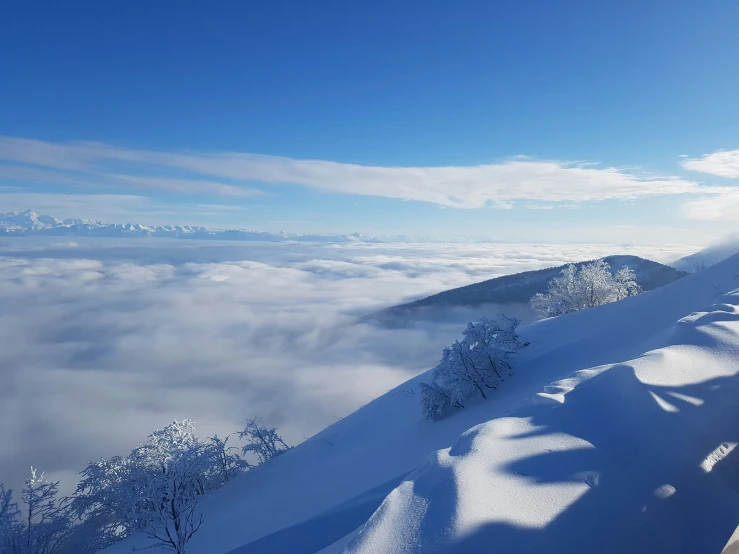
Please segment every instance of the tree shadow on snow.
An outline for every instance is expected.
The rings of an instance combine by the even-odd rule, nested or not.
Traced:
[[[525,479],[538,483],[584,482],[591,488],[543,528],[531,529],[500,523],[484,525],[449,548],[446,552],[483,553],[650,553],[708,554],[720,551],[739,522],[739,448],[725,456],[708,473],[700,464],[723,444],[739,442],[739,375],[676,388],[648,385],[639,381],[632,367],[620,364],[581,384],[565,396],[565,403],[557,406],[532,404],[515,415],[531,418],[532,424],[542,426],[527,436],[564,433],[583,439],[595,447],[561,452],[544,453],[512,462],[506,469],[514,479]]]

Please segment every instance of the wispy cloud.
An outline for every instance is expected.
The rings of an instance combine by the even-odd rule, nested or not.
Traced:
[[[727,151],[719,151],[705,155],[699,158],[687,159],[681,162],[683,167],[690,170],[727,178],[739,178],[739,149]]]
[[[186,194],[201,193],[210,193],[222,196],[252,196],[264,194],[258,190],[235,186],[212,181],[154,177],[131,175],[116,174],[105,176],[111,181],[121,183],[126,183],[138,188],[147,188],[156,189]]]
[[[300,185],[329,192],[375,196],[430,202],[449,207],[474,208],[485,206],[508,206],[515,201],[565,202],[574,203],[612,199],[631,199],[654,196],[717,193],[719,189],[701,186],[695,182],[671,176],[644,175],[612,167],[600,168],[592,163],[551,161],[540,161],[519,157],[498,163],[473,166],[401,167],[370,166],[319,160],[298,160],[284,157],[234,152],[213,153],[148,151],[123,148],[92,142],[53,143],[12,137],[0,138],[0,159],[13,163],[47,167],[59,170],[112,178],[111,166],[115,166],[119,186],[125,184],[183,192],[206,192],[218,195],[254,194],[253,183]],[[207,181],[144,175],[153,168],[184,172],[190,177],[207,176]],[[226,179],[232,183],[217,182],[212,179]]]
[[[108,173],[101,170],[96,171],[91,168],[84,170],[68,171],[63,168],[44,169],[22,165],[0,164],[0,180],[21,181],[54,184],[63,184],[96,189],[130,189],[157,190],[182,194],[211,194],[219,196],[245,197],[264,194],[260,190],[208,180],[150,176],[134,174]],[[4,155],[0,149],[0,160]]]

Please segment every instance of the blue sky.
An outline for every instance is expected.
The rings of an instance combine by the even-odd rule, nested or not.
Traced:
[[[363,2],[346,0],[333,2],[7,2],[0,10],[0,106],[0,210],[31,208],[57,215],[152,223],[190,223],[271,230],[486,237],[499,240],[703,243],[737,229],[739,162],[739,4],[733,1],[517,2]]]

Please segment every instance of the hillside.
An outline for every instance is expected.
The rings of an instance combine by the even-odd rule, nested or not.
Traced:
[[[480,544],[497,545],[500,552],[719,552],[739,520],[735,445],[739,440],[739,381],[739,291],[735,292],[739,255],[660,288],[616,303],[527,325],[521,335],[532,344],[520,355],[515,376],[490,398],[433,424],[420,419],[417,386],[426,374],[411,380],[365,406],[275,460],[248,473],[209,496],[202,505],[206,523],[190,543],[189,554],[253,553],[336,554],[346,545],[365,521],[370,521],[346,553],[477,552]],[[147,545],[144,539],[134,537],[106,550],[106,554],[122,554]]]
[[[424,309],[460,307],[474,307],[486,304],[525,304],[537,293],[546,293],[548,282],[560,273],[565,266],[555,267],[503,276],[445,291],[408,303],[388,308],[383,315],[398,316],[406,316]],[[607,256],[606,259],[613,272],[627,266],[636,272],[637,281],[644,291],[652,290],[684,277],[687,273],[653,261],[630,255]],[[588,262],[579,262],[577,266],[581,266]]]
[[[693,254],[683,257],[671,264],[675,268],[689,272],[712,265],[725,259],[739,252],[739,237],[733,236],[726,240],[711,246]]]

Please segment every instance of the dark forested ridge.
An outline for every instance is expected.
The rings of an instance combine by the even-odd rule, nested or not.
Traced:
[[[562,271],[565,265],[561,266],[507,275],[445,291],[412,302],[391,307],[385,310],[385,314],[398,316],[409,315],[421,308],[430,308],[473,307],[485,304],[503,304],[526,303],[537,293],[546,293],[548,282]],[[617,255],[604,258],[614,272],[626,266],[632,269],[642,290],[647,291],[663,286],[687,275],[687,273],[663,264],[635,256],[627,255]],[[578,267],[588,262],[584,261],[574,264]]]

